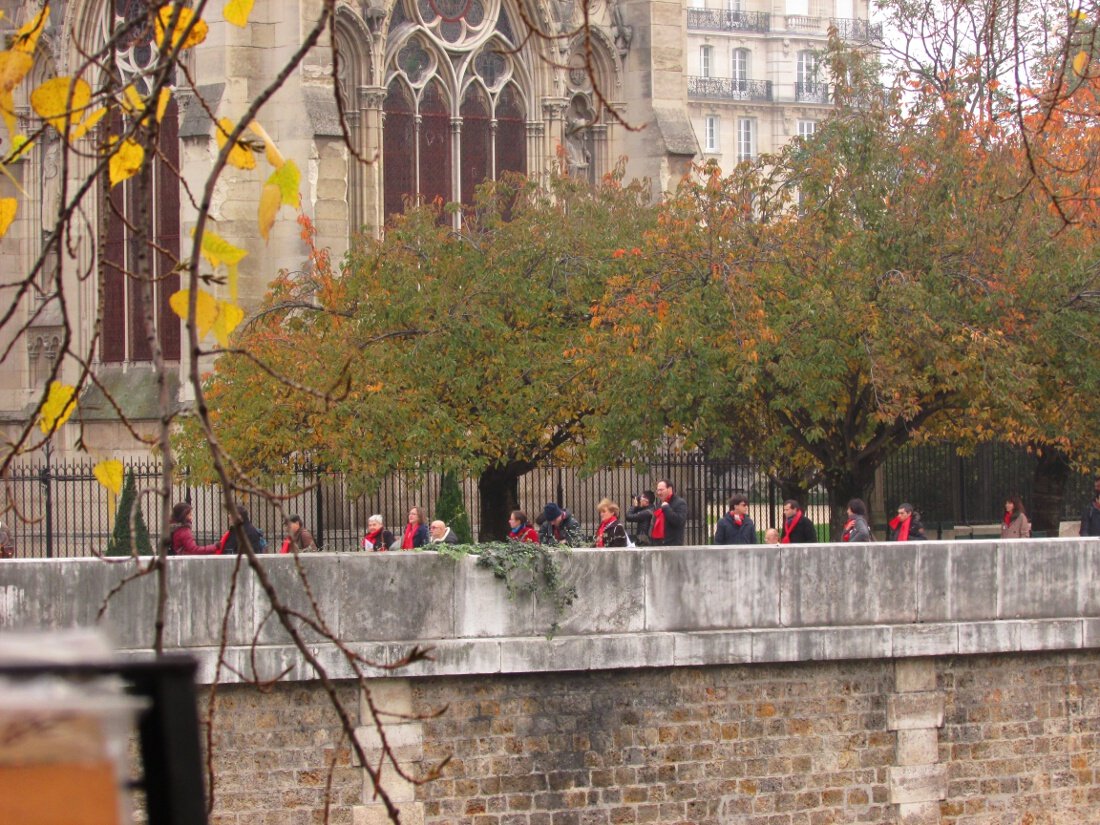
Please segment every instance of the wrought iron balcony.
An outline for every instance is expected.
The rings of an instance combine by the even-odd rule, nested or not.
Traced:
[[[720,31],[742,31],[767,32],[770,28],[770,14],[766,12],[688,8],[687,29],[698,29]]]
[[[827,104],[831,102],[830,86],[828,83],[818,82],[796,81],[795,86],[795,100],[798,102]]]
[[[881,41],[883,37],[883,29],[882,24],[878,23],[873,24],[864,19],[838,18],[832,18],[830,22],[837,29],[838,35],[842,40],[861,42]]]
[[[688,76],[688,97],[697,97],[730,100],[755,101],[770,101],[772,97],[772,81],[725,78]]]

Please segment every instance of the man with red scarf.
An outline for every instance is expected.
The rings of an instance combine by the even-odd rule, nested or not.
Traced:
[[[684,499],[676,495],[673,485],[667,480],[662,479],[656,486],[657,506],[654,511],[650,532],[651,544],[655,546],[683,546],[685,527],[688,514],[688,506]]]
[[[888,541],[906,541],[927,540],[918,515],[914,513],[913,505],[907,503],[903,503],[898,506],[897,516],[888,522]]]
[[[734,494],[729,501],[729,512],[719,521],[713,542],[716,545],[755,544],[757,540],[756,530],[753,520],[748,516],[749,508],[747,498],[740,494]]]
[[[781,535],[781,544],[816,543],[818,539],[814,525],[801,508],[797,500],[789,499],[783,503],[782,508],[784,520]]]

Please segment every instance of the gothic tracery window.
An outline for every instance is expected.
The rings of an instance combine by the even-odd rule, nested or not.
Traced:
[[[513,29],[499,0],[409,0],[406,6],[400,0],[390,20],[383,133],[384,197],[386,215],[402,211],[405,198],[472,203],[476,185],[510,171],[527,172],[526,85],[516,59]]]

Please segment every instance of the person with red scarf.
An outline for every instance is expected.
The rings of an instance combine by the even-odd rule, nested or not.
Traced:
[[[790,498],[782,504],[782,512],[784,518],[780,543],[787,544],[814,543],[818,541],[816,530],[812,522],[805,514],[798,501]]]
[[[684,499],[676,495],[673,485],[667,479],[662,479],[656,485],[657,506],[654,511],[650,529],[651,544],[655,546],[683,546],[685,529],[688,513],[688,506]]]
[[[392,533],[384,528],[383,518],[379,513],[369,516],[367,532],[361,540],[361,549],[370,552],[381,552],[389,550],[394,542],[394,537]]]
[[[866,504],[861,499],[855,498],[850,501],[847,506],[847,514],[848,518],[842,533],[842,541],[849,542],[868,542],[873,541],[873,536],[866,518],[867,514]]]
[[[526,514],[520,510],[513,510],[510,515],[509,520],[510,529],[508,537],[509,541],[533,543],[539,543],[538,534],[534,527],[529,524]]]
[[[623,547],[628,547],[628,539],[625,527],[619,519],[620,509],[616,503],[604,497],[597,506],[600,523],[596,531],[595,544],[596,548]]]
[[[720,519],[712,544],[720,545],[753,544],[757,543],[756,529],[753,520],[748,516],[749,508],[747,498],[741,494],[734,494],[729,501],[729,512]]]
[[[420,506],[414,506],[409,510],[407,523],[398,549],[409,550],[425,546],[429,541],[429,534],[426,516]]]
[[[286,535],[279,551],[280,554],[288,554],[294,550],[300,551],[319,550],[311,533],[303,527],[301,516],[291,514],[284,523]]]
[[[898,506],[897,515],[888,522],[888,541],[908,541],[927,540],[919,516],[915,513],[912,505],[908,503],[903,503]]]
[[[1016,539],[1029,538],[1031,534],[1031,525],[1026,515],[1020,495],[1015,495],[1006,499],[1004,516],[1001,528],[1001,539]]]
[[[197,544],[192,531],[192,508],[190,504],[181,502],[173,506],[170,526],[170,544],[167,555],[212,555],[220,553],[218,543],[201,546]]]

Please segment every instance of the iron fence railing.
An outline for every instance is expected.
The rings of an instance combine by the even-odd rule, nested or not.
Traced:
[[[730,494],[743,491],[750,499],[750,514],[760,529],[779,524],[782,495],[777,484],[758,466],[748,462],[716,459],[699,453],[670,452],[641,465],[610,467],[586,475],[571,467],[550,465],[528,472],[518,484],[519,502],[532,519],[551,500],[574,513],[588,535],[597,527],[596,503],[606,495],[627,511],[634,495],[655,488],[659,479],[670,479],[690,508],[685,540],[692,545],[709,543]],[[1026,504],[1032,500],[1035,457],[1022,450],[998,444],[983,444],[971,454],[961,455],[949,444],[913,445],[884,463],[879,494],[886,514],[903,501],[911,502],[929,525],[992,524],[1000,519],[1005,498],[1018,492]],[[3,522],[13,531],[20,557],[78,557],[105,551],[114,523],[118,500],[95,479],[90,462],[15,464],[0,482]],[[283,517],[298,513],[324,550],[342,550],[355,548],[371,514],[380,514],[396,534],[413,504],[434,511],[442,482],[438,473],[386,476],[370,494],[358,494],[345,474],[304,465],[289,472],[282,483],[270,486],[272,497],[244,499],[253,520],[275,548],[281,542]],[[220,486],[191,484],[183,471],[172,490],[173,501],[187,501],[194,506],[196,539],[201,543],[214,543],[227,527]],[[158,462],[129,462],[144,515],[154,535],[159,521]],[[1074,520],[1091,496],[1091,477],[1074,474],[1065,493],[1063,519]],[[459,480],[475,539],[490,527],[479,523],[477,478]],[[828,523],[827,496],[819,487],[809,495],[808,512],[816,524]]]
[[[881,23],[873,23],[864,19],[840,18],[832,18],[830,22],[837,30],[838,36],[843,40],[865,43],[873,41],[881,41],[883,37],[883,27]]]
[[[830,84],[824,82],[810,81],[796,81],[795,86],[795,100],[798,102],[827,104],[831,102],[831,88]]]
[[[687,29],[719,31],[738,31],[767,32],[770,28],[770,14],[766,12],[710,9],[688,8],[687,13]]]
[[[697,97],[732,100],[755,101],[768,101],[772,99],[772,81],[727,78],[688,76],[688,93],[690,97]]]

